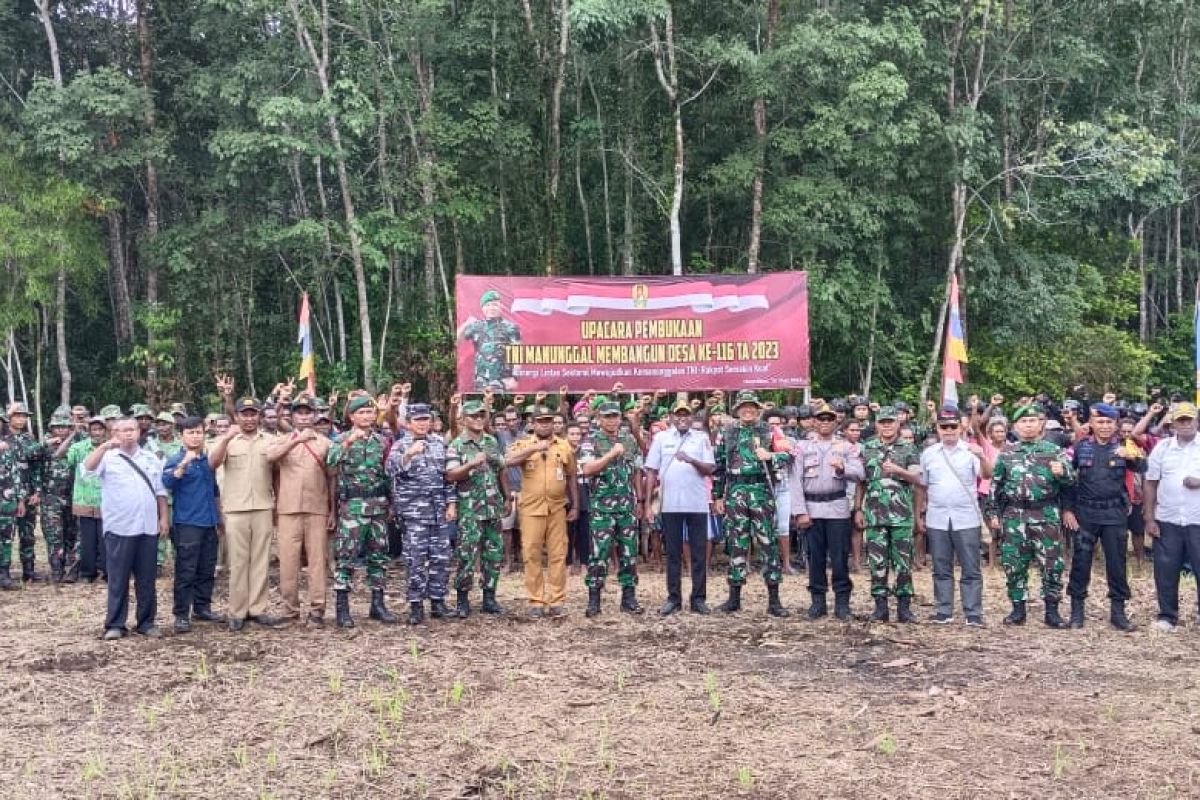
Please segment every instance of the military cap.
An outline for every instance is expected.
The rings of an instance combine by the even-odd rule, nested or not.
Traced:
[[[358,395],[349,401],[346,410],[346,414],[352,414],[364,408],[369,407],[374,408],[374,401],[371,397],[364,395]],[[408,417],[411,419],[417,416],[416,412],[418,408],[423,408],[427,417],[428,415],[428,406],[423,404],[417,404],[408,407]]]
[[[159,413],[154,419],[158,422],[163,422],[171,424],[175,424],[175,420],[174,415],[169,412],[164,411]]]
[[[597,415],[602,416],[619,415],[621,411],[620,405],[616,402],[610,401],[601,405],[596,411]]]
[[[524,408],[523,415],[527,416],[534,414],[535,410],[540,407],[533,404],[529,404]]]
[[[798,419],[808,419],[812,417],[812,409],[809,404],[801,404],[796,411],[796,415]]]
[[[688,413],[692,413],[692,407],[686,398],[679,398],[673,405],[671,409],[671,413],[674,414],[684,411]]]
[[[554,413],[548,406],[543,405],[528,406],[528,412],[532,415],[535,420],[550,418],[553,419]]]
[[[1104,403],[1096,403],[1091,406],[1090,409],[1093,416],[1098,416],[1116,420],[1119,415],[1117,408],[1112,405]]]
[[[1197,415],[1197,411],[1196,406],[1188,402],[1180,402],[1174,408],[1171,415],[1172,421],[1183,418],[1190,419],[1196,419]]]
[[[180,402],[175,402],[170,405],[170,412],[172,415],[187,416],[188,414],[187,409],[185,404]]]
[[[869,400],[864,396],[852,396],[849,401],[849,405],[853,408],[861,406],[869,406]]]
[[[306,394],[300,394],[291,402],[290,406],[293,411],[301,408],[305,408],[316,411],[316,406],[313,398]]]
[[[235,405],[235,412],[239,413],[246,410],[261,411],[261,405],[257,399],[252,397],[243,397],[238,399]]]
[[[833,407],[828,403],[821,403],[812,410],[812,416],[819,419],[821,417],[836,418],[836,413]]]
[[[53,428],[56,427],[70,427],[72,424],[71,417],[62,415],[56,413],[51,418],[49,422],[49,427]]]
[[[487,291],[481,296],[480,303],[481,307],[489,303],[489,302],[500,301],[501,299],[500,293],[496,290],[492,289]]]
[[[473,415],[484,413],[485,407],[481,401],[477,400],[469,400],[463,404],[462,409],[463,416],[475,416]]]
[[[898,401],[893,404],[896,411],[899,412],[911,412],[911,407],[907,402],[903,401]]]
[[[110,404],[103,407],[98,414],[106,420],[110,420],[117,419],[123,416],[121,408],[114,404]]]
[[[762,409],[762,404],[754,391],[745,390],[739,391],[733,404],[733,408],[736,412],[741,406],[749,404]]]
[[[134,404],[129,408],[129,415],[135,417],[154,417],[153,412],[149,405],[142,403]]]
[[[1075,399],[1068,399],[1063,402],[1062,406],[1063,410],[1078,410],[1082,407],[1079,401]]]
[[[830,405],[836,414],[838,412],[844,413],[848,410],[845,401],[839,398],[835,398]]]
[[[97,415],[90,417],[87,421],[88,425],[97,424],[106,425],[107,423],[106,419],[102,416]]]
[[[898,417],[897,409],[893,406],[882,406],[876,414],[876,419],[878,422],[891,421],[896,421]]]
[[[21,414],[28,416],[29,412],[27,406],[21,402],[15,402],[10,404],[7,408],[6,414],[11,417],[12,415]]]
[[[318,397],[314,397],[312,400],[312,407],[316,412],[321,413],[327,412],[329,408],[328,402],[324,398]]]
[[[961,423],[961,415],[959,409],[952,405],[944,405],[939,410],[936,417],[936,423],[940,425],[952,423],[957,424]]]
[[[1015,422],[1027,416],[1039,416],[1044,413],[1040,405],[1034,404],[1027,404],[1016,409],[1012,415],[1012,421]]]

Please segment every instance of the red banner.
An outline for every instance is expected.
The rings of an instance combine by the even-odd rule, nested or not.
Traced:
[[[673,277],[565,278],[458,276],[456,290],[458,328],[457,371],[459,392],[476,393],[489,386],[499,391],[553,392],[565,384],[573,391],[607,391],[619,380],[628,391],[671,390],[798,388],[809,384],[809,347],[806,274],[800,271],[757,275],[724,275]]]

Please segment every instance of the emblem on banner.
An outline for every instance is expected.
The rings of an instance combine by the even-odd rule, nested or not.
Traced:
[[[646,308],[649,294],[648,284],[640,283],[632,286],[632,295],[635,309],[642,309]]]

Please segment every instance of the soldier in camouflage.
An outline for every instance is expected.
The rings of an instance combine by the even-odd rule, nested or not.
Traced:
[[[183,445],[179,437],[175,433],[176,424],[174,416],[169,412],[164,411],[159,413],[154,419],[154,432],[147,440],[145,446],[153,452],[163,464],[183,449]],[[159,577],[163,577],[163,571],[169,547],[173,547],[174,535],[159,538],[156,557]],[[174,493],[168,493],[168,505],[173,509]]]
[[[456,555],[458,566],[455,582],[457,598],[456,613],[459,618],[467,618],[470,612],[469,595],[478,563],[482,569],[482,612],[490,614],[504,614],[504,609],[496,602],[495,595],[504,554],[500,525],[508,492],[504,472],[504,455],[496,438],[485,432],[486,408],[478,401],[469,401],[463,405],[463,430],[446,448],[446,480],[457,485],[459,535]]]
[[[51,418],[49,425],[50,432],[45,438],[43,443],[47,456],[40,463],[38,482],[41,499],[39,511],[40,522],[47,549],[52,581],[56,583],[62,581],[67,567],[66,561],[67,543],[65,537],[71,513],[71,498],[73,479],[73,468],[66,462],[65,451],[59,452],[65,443],[68,447],[73,440],[71,433],[71,421],[69,417],[56,415]]]
[[[1004,624],[1021,625],[1026,621],[1027,580],[1031,562],[1036,561],[1041,572],[1042,594],[1045,605],[1045,625],[1054,628],[1067,627],[1058,610],[1064,566],[1059,504],[1061,490],[1073,481],[1073,468],[1063,449],[1041,438],[1043,425],[1041,408],[1035,405],[1026,405],[1017,409],[1012,416],[1014,429],[1019,438],[1017,442],[1008,444],[997,457],[992,478],[991,505],[998,517],[991,521],[992,527],[1002,524],[1003,537],[1000,553],[1013,610],[1004,620]]]
[[[9,590],[17,588],[10,575],[10,568],[12,556],[12,542],[18,519],[24,515],[26,508],[26,484],[20,468],[15,449],[7,442],[0,442],[0,589]]]
[[[489,388],[502,391],[511,391],[517,387],[512,368],[507,364],[505,356],[505,345],[520,343],[520,331],[516,324],[502,317],[503,309],[499,292],[491,289],[482,295],[480,302],[483,320],[470,316],[458,329],[458,340],[471,342],[475,348],[474,367],[474,384],[476,389],[481,391]]]
[[[335,565],[336,623],[338,627],[353,627],[354,623],[349,610],[349,596],[352,580],[353,562],[360,549],[365,549],[367,581],[373,593],[369,617],[391,625],[399,620],[386,607],[384,596],[388,555],[387,522],[389,507],[389,487],[385,464],[389,443],[387,437],[375,431],[376,407],[368,396],[357,396],[348,403],[347,410],[353,428],[330,447],[326,461],[329,471],[336,476],[336,518],[329,521],[331,529],[336,527],[334,546]]]
[[[714,512],[725,517],[724,529],[730,545],[729,597],[718,609],[729,614],[741,609],[741,591],[746,579],[748,559],[752,540],[763,562],[763,574],[769,595],[768,614],[784,618],[790,614],[780,601],[779,591],[782,575],[775,521],[776,509],[770,481],[773,469],[790,464],[791,453],[772,453],[765,447],[770,441],[770,430],[758,420],[763,406],[753,392],[741,391],[737,396],[732,409],[739,420],[726,430],[716,448],[717,473],[714,483]]]
[[[41,499],[38,483],[42,463],[47,455],[44,447],[29,431],[29,412],[25,404],[17,402],[10,405],[8,409],[9,434],[3,438],[12,450],[20,469],[24,495],[26,499],[23,513],[17,516],[17,530],[22,571],[22,580],[26,582],[41,581],[46,577],[35,572],[35,544],[36,508]]]
[[[451,550],[447,523],[457,520],[457,495],[446,476],[447,454],[445,441],[432,431],[432,411],[427,404],[414,404],[408,407],[408,430],[396,440],[387,461],[387,474],[391,477],[393,510],[404,526],[403,552],[408,572],[407,600],[410,608],[409,623],[415,625],[424,621],[424,600],[430,599],[430,617],[445,618],[450,615],[444,601],[447,589]]]
[[[865,442],[862,448],[865,478],[855,489],[854,523],[865,530],[868,564],[871,575],[871,591],[875,605],[871,620],[885,622],[889,619],[888,596],[888,570],[895,575],[894,593],[897,598],[897,621],[904,623],[916,622],[911,610],[913,592],[912,569],[914,557],[913,540],[914,526],[913,487],[920,479],[920,455],[915,445],[902,442],[899,437],[898,413],[895,407],[888,406],[880,409],[876,416],[876,436]]]
[[[638,521],[643,518],[640,473],[642,463],[641,450],[631,435],[621,430],[621,408],[617,402],[607,401],[597,408],[599,429],[580,443],[578,462],[582,474],[592,479],[589,495],[590,553],[585,581],[589,594],[586,616],[593,617],[600,613],[601,595],[607,575],[611,549],[615,540],[618,560],[618,579],[622,589],[621,612],[640,614],[643,610],[636,599],[638,542]]]

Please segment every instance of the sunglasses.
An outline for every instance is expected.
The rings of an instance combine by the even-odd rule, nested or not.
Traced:
[[[957,423],[938,423],[937,428],[943,430],[950,430],[957,429],[960,425]]]

